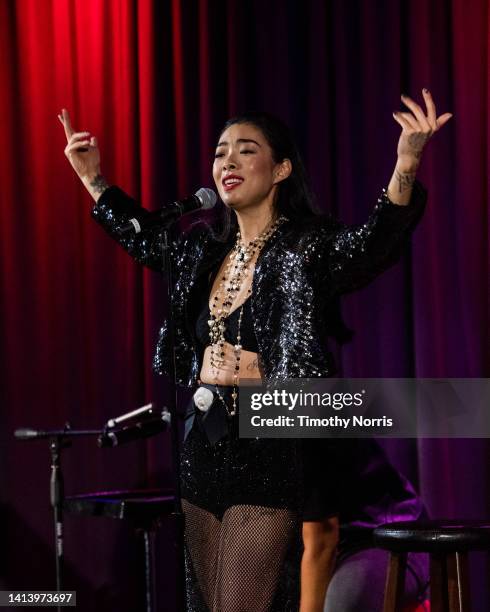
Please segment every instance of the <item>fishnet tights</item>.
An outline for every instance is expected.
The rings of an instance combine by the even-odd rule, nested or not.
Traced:
[[[272,604],[287,551],[297,527],[297,514],[291,510],[251,505],[235,505],[225,511],[221,521],[211,513],[187,501],[182,499],[186,528],[186,544],[196,579],[207,609],[213,612],[268,612]]]

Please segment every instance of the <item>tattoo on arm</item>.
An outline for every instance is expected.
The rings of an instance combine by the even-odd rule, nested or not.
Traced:
[[[90,185],[96,193],[102,194],[108,187],[109,189],[109,185],[105,179],[102,175],[97,175],[90,183]]]
[[[403,173],[395,169],[395,177],[398,184],[398,191],[400,194],[409,189],[413,186],[414,180],[415,182],[416,173]]]
[[[413,148],[415,156],[420,159],[423,149],[429,137],[429,135],[419,133],[415,133],[410,135],[408,139],[409,145]]]
[[[258,369],[259,365],[258,364],[258,358],[255,358],[248,364],[246,369],[250,371],[255,370],[253,369]]]

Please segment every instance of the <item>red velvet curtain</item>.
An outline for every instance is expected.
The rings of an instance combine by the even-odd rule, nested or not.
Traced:
[[[92,131],[100,141],[103,174],[151,207],[211,183],[212,150],[221,124],[232,113],[251,108],[266,109],[283,117],[293,128],[304,155],[320,205],[352,223],[364,220],[394,166],[398,128],[391,116],[402,90],[419,99],[422,86],[430,87],[441,112],[452,111],[455,117],[429,145],[420,174],[430,196],[427,212],[414,238],[410,256],[366,289],[344,299],[345,318],[357,337],[339,354],[345,376],[490,376],[488,264],[489,256],[489,18],[487,1],[383,1],[240,2],[128,0],[1,0],[0,5],[0,164],[1,394],[1,535],[9,556],[0,577],[8,587],[47,588],[52,577],[51,522],[48,504],[49,456],[44,443],[24,444],[11,439],[14,427],[58,427],[68,420],[75,426],[91,427],[151,399],[165,400],[165,380],[152,377],[150,366],[156,330],[164,315],[160,276],[143,270],[121,253],[90,219],[91,201],[63,156],[64,136],[56,115],[63,106],[70,110],[75,128]],[[483,516],[490,511],[488,481],[489,455],[486,441],[436,441],[387,445],[393,457],[418,484],[429,508],[434,515]],[[112,524],[68,517],[67,552],[71,582],[81,590],[87,610],[110,604],[120,608],[138,594],[128,588],[130,567],[136,567],[130,533]],[[103,453],[88,439],[63,452],[68,493],[119,487],[169,484],[168,438],[164,435],[155,440]],[[478,590],[482,607],[487,595]]]

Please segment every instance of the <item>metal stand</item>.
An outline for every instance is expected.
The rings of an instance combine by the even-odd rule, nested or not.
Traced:
[[[102,517],[126,521],[133,526],[137,535],[143,537],[144,566],[145,578],[145,604],[140,606],[142,611],[149,612],[156,612],[155,579],[155,543],[156,531],[159,525],[173,516],[174,506],[173,490],[150,489],[148,490],[126,490],[93,492],[81,495],[71,496],[65,499],[64,511],[73,515],[97,517]]]
[[[102,430],[72,430],[68,423],[63,430],[51,430],[39,432],[31,430],[18,430],[15,436],[21,439],[48,439],[51,456],[50,501],[53,511],[54,527],[55,561],[56,565],[56,588],[59,592],[63,590],[63,515],[64,493],[64,483],[61,464],[61,452],[63,448],[69,447],[71,443],[67,438],[77,436],[85,436],[89,435],[93,436],[102,434]],[[61,606],[57,605],[57,610],[61,612]]]
[[[63,544],[63,507],[64,487],[63,474],[62,476],[60,457],[62,445],[62,440],[58,437],[53,437],[50,441],[51,461],[50,502],[53,509],[54,523],[55,547],[56,575],[56,589],[61,592],[62,589]]]
[[[177,575],[177,610],[186,611],[184,540],[184,518],[181,501],[180,476],[180,435],[178,426],[176,373],[175,360],[175,341],[174,324],[172,312],[172,264],[170,255],[169,228],[164,228],[162,232],[162,243],[163,269],[167,285],[167,310],[168,314],[167,323],[168,336],[172,354],[168,374],[170,378],[170,397],[168,407],[171,417],[171,437],[174,486],[174,509],[172,514],[175,526]]]
[[[155,588],[155,553],[154,549],[155,537],[155,532],[150,529],[143,530],[145,566],[145,582],[146,604],[146,612],[154,612],[153,602],[156,601]]]
[[[14,433],[17,438],[23,440],[48,439],[51,457],[50,502],[53,509],[56,571],[56,589],[61,592],[64,588],[63,579],[63,515],[64,511],[93,516],[108,516],[113,518],[128,519],[143,536],[145,580],[145,612],[155,612],[155,530],[162,519],[175,515],[175,507],[174,496],[164,491],[120,491],[96,493],[65,498],[61,458],[62,449],[71,446],[70,438],[76,436],[97,436],[99,443],[109,438],[108,430],[116,439],[128,430],[124,429],[109,431],[106,426],[103,430],[71,430],[68,423],[63,430],[39,431],[28,429],[19,429]],[[132,428],[137,430],[138,437],[143,438],[160,432],[168,425],[164,417],[166,413],[162,412],[159,419],[151,418],[146,420],[147,429],[142,422]],[[122,436],[120,441],[125,442],[135,438],[126,438]],[[154,426],[157,419],[160,423],[158,427]],[[57,605],[57,610],[61,612],[61,607]]]

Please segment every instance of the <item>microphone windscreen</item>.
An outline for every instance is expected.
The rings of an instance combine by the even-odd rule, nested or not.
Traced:
[[[15,438],[24,440],[29,439],[33,439],[37,437],[38,437],[38,432],[35,430],[28,428],[23,428],[15,430],[14,434]]]
[[[201,202],[203,209],[209,209],[213,208],[216,203],[217,199],[217,195],[212,189],[208,188],[200,188],[195,194]]]

